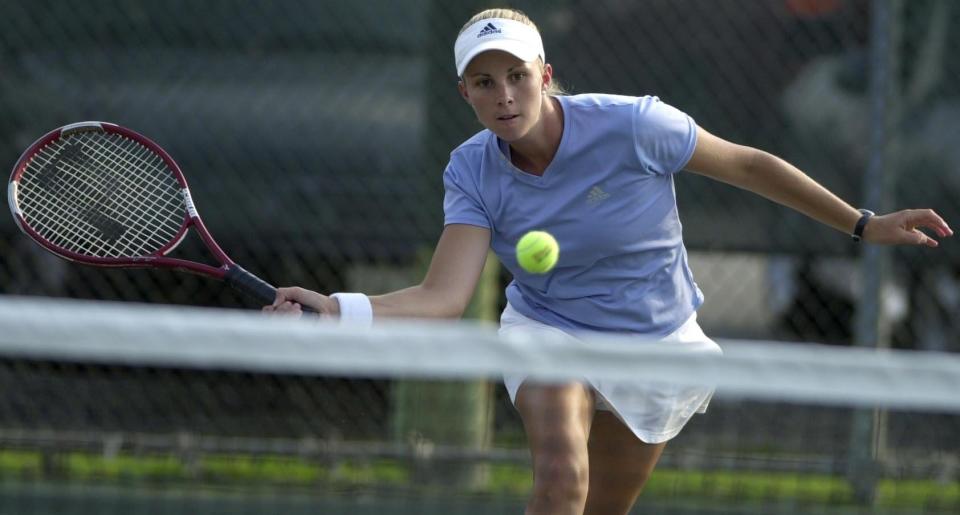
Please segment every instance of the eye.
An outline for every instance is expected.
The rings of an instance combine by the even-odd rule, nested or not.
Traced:
[[[527,77],[527,73],[525,72],[516,72],[511,75],[511,79],[515,82],[519,82],[521,81]]]
[[[493,83],[491,79],[487,78],[480,78],[482,79],[478,79],[475,83],[475,87],[476,86],[480,88],[485,88],[490,87]]]

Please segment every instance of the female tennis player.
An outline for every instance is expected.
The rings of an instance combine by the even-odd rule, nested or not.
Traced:
[[[906,210],[878,216],[852,207],[783,160],[759,150],[730,143],[697,126],[689,116],[654,97],[629,97],[600,94],[558,95],[535,23],[516,10],[495,9],[481,12],[467,22],[456,41],[454,51],[460,93],[485,128],[453,151],[445,173],[445,225],[426,277],[416,286],[372,298],[360,293],[338,293],[329,297],[300,288],[281,288],[268,312],[298,312],[303,305],[346,321],[369,323],[373,317],[460,317],[468,304],[490,247],[515,277],[506,290],[508,304],[501,317],[501,333],[547,331],[573,335],[580,330],[612,331],[672,342],[693,352],[720,352],[697,324],[696,311],[703,301],[686,259],[672,177],[683,169],[757,193],[868,243],[938,246],[937,237],[951,236],[951,228],[932,210]],[[709,388],[633,387],[588,380],[566,384],[541,384],[510,376],[504,381],[524,424],[533,459],[534,483],[527,514],[627,514],[665,447],[696,412],[703,412],[713,392]],[[562,248],[560,263],[547,274],[533,275],[519,268],[514,250],[521,235],[535,228],[553,233]]]

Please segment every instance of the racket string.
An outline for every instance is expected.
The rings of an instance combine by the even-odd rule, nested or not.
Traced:
[[[47,236],[53,241],[71,250],[83,252],[87,251],[97,255],[104,255],[103,249],[89,246],[100,239],[94,224],[84,223],[89,216],[84,216],[84,210],[88,210],[98,202],[96,185],[82,183],[84,175],[82,169],[71,165],[65,159],[59,159],[61,150],[67,145],[60,144],[50,152],[46,148],[41,151],[47,161],[44,168],[60,166],[56,181],[46,181],[45,188],[41,187],[39,192],[46,193],[43,203],[36,204],[42,209],[45,205],[44,213],[48,215],[49,224],[43,226],[51,233]],[[66,231],[58,230],[65,227]]]
[[[119,243],[126,243],[125,251],[135,250],[145,243],[152,243],[151,248],[160,248],[176,235],[184,218],[184,209],[182,201],[179,197],[179,186],[161,158],[151,151],[138,143],[118,135],[110,135],[112,145],[107,145],[98,140],[93,140],[93,150],[98,157],[108,162],[120,162],[126,170],[137,170],[136,174],[122,174],[129,192],[122,199],[135,201],[118,209],[116,214],[125,222],[132,231]],[[163,220],[168,220],[168,234],[157,235],[157,230],[164,227]],[[149,162],[147,158],[153,158],[153,163]]]
[[[101,257],[115,257],[152,254],[170,243],[180,231],[185,215],[185,205],[181,186],[160,156],[141,144],[120,135],[97,132],[79,134],[51,144],[39,151],[29,165],[21,180],[24,215],[35,229],[52,242],[74,252]]]
[[[118,135],[111,135],[121,143],[134,147],[121,156],[117,151],[120,147],[99,145],[95,150],[105,155],[105,159],[114,159],[124,162],[129,169],[146,170],[152,173],[131,175],[127,174],[123,176],[133,193],[124,197],[128,199],[136,199],[138,203],[137,209],[125,209],[117,214],[130,224],[131,229],[138,230],[135,234],[138,238],[129,238],[135,241],[150,241],[156,234],[147,232],[148,229],[158,229],[164,227],[163,221],[168,220],[172,222],[168,227],[170,233],[159,235],[161,246],[170,240],[177,232],[183,220],[185,207],[180,196],[170,194],[172,189],[179,193],[179,185],[173,177],[160,157],[145,147]]]
[[[77,207],[82,204],[91,204],[92,198],[80,198],[87,192],[68,188],[76,181],[76,177],[67,176],[67,180],[47,181],[35,192],[39,197],[31,204],[37,209],[24,211],[26,216],[34,212],[35,218],[30,222],[35,228],[47,230],[40,232],[52,242],[76,252],[104,255],[83,244],[86,242],[93,243],[98,237],[91,225],[82,223]],[[39,154],[47,159],[44,169],[57,165],[57,149],[50,153],[45,147]],[[25,175],[23,183],[29,185]],[[63,175],[58,171],[58,177]],[[67,193],[72,195],[57,195]],[[23,196],[30,199],[30,195]],[[68,204],[69,199],[74,202]]]

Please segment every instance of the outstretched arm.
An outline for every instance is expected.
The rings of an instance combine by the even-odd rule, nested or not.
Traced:
[[[460,224],[452,224],[445,227],[437,245],[429,268],[424,279],[419,285],[382,295],[370,297],[374,317],[454,318],[461,317],[471,298],[483,268],[490,242],[490,229]],[[322,294],[297,287],[278,289],[277,298],[273,304],[262,308],[266,312],[299,312],[301,305],[309,306],[323,315],[339,317],[340,307],[337,300]]]
[[[695,151],[686,168],[690,171],[751,191],[806,215],[838,230],[850,234],[861,216],[860,212],[806,175],[801,171],[781,158],[754,148],[734,144],[717,137],[698,126],[698,137]],[[924,227],[940,238],[951,236],[953,232],[942,218],[931,209],[909,209],[872,217],[863,231],[863,240],[873,243],[925,245],[931,247],[938,247],[938,241],[919,229]]]

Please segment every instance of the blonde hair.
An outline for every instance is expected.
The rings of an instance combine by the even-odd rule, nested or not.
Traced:
[[[472,25],[481,20],[494,18],[505,19],[520,22],[534,29],[539,35],[539,30],[535,23],[524,13],[520,10],[505,8],[494,8],[482,11],[471,17],[463,26],[459,31],[458,36]],[[553,96],[566,94],[566,92],[556,79],[552,79],[546,91],[547,94]],[[542,73],[545,63],[538,58]]]

